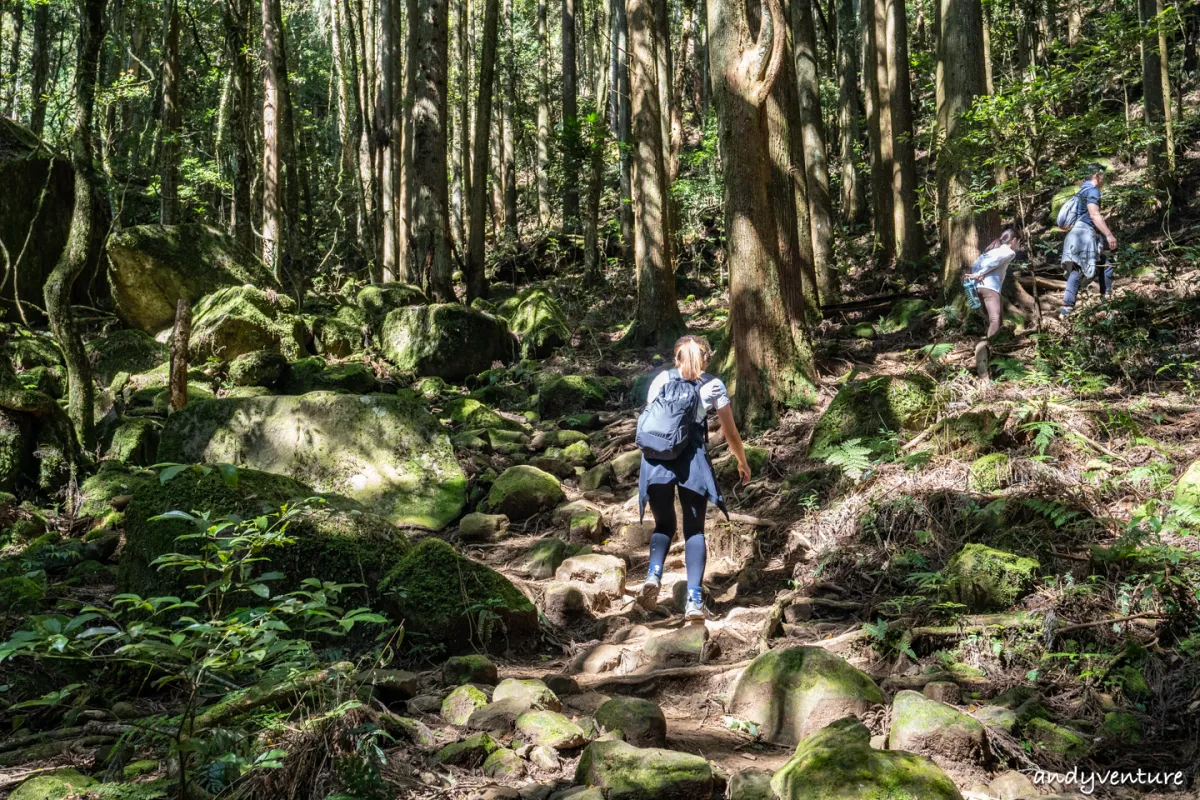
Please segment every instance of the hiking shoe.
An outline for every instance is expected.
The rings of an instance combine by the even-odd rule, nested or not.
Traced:
[[[648,611],[653,611],[657,606],[657,601],[661,586],[661,579],[657,578],[647,578],[635,598],[635,602]]]
[[[703,602],[689,598],[686,602],[685,606],[684,617],[685,622],[702,621],[708,619],[709,613]]]
[[[1065,307],[1060,310],[1059,315],[1060,319],[1064,319],[1064,320],[1074,313],[1074,308],[1069,308]]]

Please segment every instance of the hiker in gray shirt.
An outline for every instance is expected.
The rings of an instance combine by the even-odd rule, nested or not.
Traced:
[[[1102,165],[1094,164],[1088,167],[1089,176],[1073,199],[1067,202],[1077,204],[1076,219],[1064,242],[1062,257],[1062,262],[1067,282],[1060,316],[1064,318],[1073,312],[1078,292],[1092,280],[1098,278],[1101,297],[1106,299],[1112,291],[1113,267],[1103,263],[1097,276],[1097,265],[1098,257],[1106,244],[1109,251],[1116,251],[1117,242],[1100,212],[1101,193],[1106,171]]]

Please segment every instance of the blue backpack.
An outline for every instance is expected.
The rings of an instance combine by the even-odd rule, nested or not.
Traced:
[[[668,373],[669,379],[655,399],[643,410],[638,420],[635,443],[647,458],[658,460],[672,460],[682,455],[690,444],[696,425],[696,411],[700,403],[700,389],[703,381],[686,381],[677,369],[673,369]]]

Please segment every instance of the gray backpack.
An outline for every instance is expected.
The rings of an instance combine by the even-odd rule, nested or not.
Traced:
[[[1064,231],[1069,231],[1081,219],[1086,215],[1086,204],[1081,204],[1081,195],[1085,192],[1082,187],[1071,199],[1063,203],[1058,212],[1056,222],[1057,226]]]
[[[642,412],[638,419],[635,442],[647,458],[658,460],[673,460],[683,454],[690,443],[696,424],[696,411],[700,403],[699,391],[703,381],[686,381],[677,369],[673,369],[668,373],[669,379],[655,398]]]

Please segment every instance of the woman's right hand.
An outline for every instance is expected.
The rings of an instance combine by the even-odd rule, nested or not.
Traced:
[[[746,485],[750,482],[752,475],[751,469],[746,459],[744,457],[738,461],[738,471],[742,485]]]

